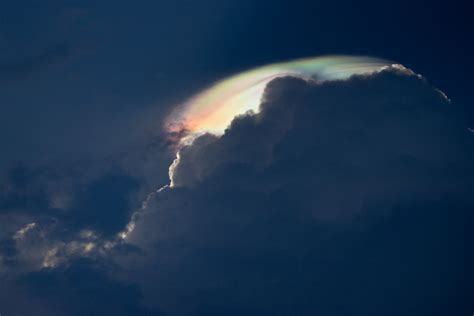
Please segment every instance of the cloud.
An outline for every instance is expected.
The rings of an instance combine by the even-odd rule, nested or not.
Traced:
[[[474,179],[474,138],[464,125],[460,110],[421,77],[402,67],[389,67],[379,73],[320,83],[288,77],[273,80],[267,86],[258,114],[250,113],[237,117],[221,137],[205,134],[180,150],[170,172],[172,184],[150,194],[140,209],[130,202],[141,182],[126,172],[114,171],[72,183],[68,190],[61,191],[57,185],[41,191],[37,173],[20,168],[11,174],[0,203],[4,209],[0,214],[5,227],[0,233],[0,272],[6,281],[0,288],[0,304],[11,314],[28,313],[26,301],[41,315],[107,314],[130,315],[369,315],[388,314],[444,315],[472,313],[474,275],[470,269],[474,261],[468,242],[473,239]],[[68,193],[72,196],[64,208],[53,209],[51,200]],[[1,299],[9,286],[15,291],[15,299],[10,302]],[[116,234],[127,227],[131,228],[123,240]],[[34,206],[40,200],[41,213]]]
[[[259,114],[244,115],[235,119],[222,137],[203,135],[180,151],[171,171],[172,186],[157,193],[135,222],[135,228],[126,241],[144,250],[144,255],[118,259],[125,269],[122,278],[141,285],[146,306],[159,308],[171,315],[286,315],[345,315],[408,314],[427,315],[470,311],[473,307],[468,297],[473,295],[473,274],[466,269],[474,259],[464,246],[472,238],[474,199],[473,138],[464,126],[460,110],[421,77],[398,67],[390,67],[377,74],[351,77],[347,80],[319,83],[293,78],[276,79],[268,84]]]
[[[137,180],[127,175],[119,172],[103,175],[98,179],[88,184],[76,198],[77,202],[71,209],[71,214],[65,218],[71,222],[71,226],[88,227],[94,230],[100,231],[103,235],[111,235],[121,230],[127,222],[133,208],[131,196],[139,187]]]
[[[82,259],[74,262],[71,266],[54,269],[49,269],[30,273],[17,278],[14,283],[0,284],[1,293],[9,292],[14,294],[11,300],[6,300],[3,294],[0,298],[2,313],[10,313],[16,315],[25,315],[34,314],[42,316],[51,315],[106,315],[110,314],[117,315],[160,315],[140,307],[140,290],[135,286],[128,285],[109,278],[105,272],[106,268],[113,271],[113,267],[109,266],[105,262],[100,263]],[[8,285],[9,289],[5,289],[3,285]]]
[[[139,187],[138,180],[126,174],[121,169],[112,169],[99,175],[71,178],[57,170],[62,176],[54,175],[51,169],[39,169],[29,168],[24,165],[19,165],[10,171],[0,192],[0,216],[1,222],[0,245],[0,272],[16,275],[46,268],[53,268],[66,265],[78,258],[101,258],[113,248],[123,251],[130,251],[132,247],[117,247],[118,235],[127,224],[132,213],[138,206],[134,198]],[[65,195],[69,201],[58,206],[57,199]]]

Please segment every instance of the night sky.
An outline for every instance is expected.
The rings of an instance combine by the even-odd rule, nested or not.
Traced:
[[[1,316],[34,315],[468,315],[474,314],[474,97],[472,90],[474,26],[470,1],[339,1],[265,0],[87,1],[31,1],[1,1],[0,8],[0,312]],[[334,63],[305,77],[293,72],[271,77],[258,101],[258,111],[237,114],[224,133],[201,133],[202,115],[229,105],[212,85],[223,79],[258,66],[328,55]],[[349,56],[361,56],[357,63],[381,60],[387,65],[368,72],[353,72],[335,79],[326,74]],[[198,115],[190,109],[204,90],[214,97]],[[189,115],[170,130],[170,116]],[[236,94],[237,80],[229,80],[229,90]],[[327,64],[329,59],[311,59],[311,64]],[[248,99],[238,99],[243,109]]]

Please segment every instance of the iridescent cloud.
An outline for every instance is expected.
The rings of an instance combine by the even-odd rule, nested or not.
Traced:
[[[257,68],[229,77],[217,82],[202,92],[192,97],[173,112],[167,119],[166,128],[168,132],[182,135],[184,130],[186,137],[181,137],[179,141],[183,142],[203,133],[222,134],[229,125],[233,118],[249,111],[258,112],[261,98],[267,83],[275,78],[285,76],[294,76],[321,81],[344,79],[356,74],[363,74],[377,71],[393,63],[384,60],[370,57],[344,56],[327,56],[323,57],[300,59],[292,61],[273,64]]]

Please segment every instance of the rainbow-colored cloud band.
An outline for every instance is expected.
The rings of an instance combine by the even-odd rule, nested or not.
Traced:
[[[166,123],[168,131],[172,133],[185,130],[190,137],[204,133],[222,134],[235,116],[251,111],[258,112],[261,98],[267,83],[275,78],[285,76],[294,76],[321,81],[344,79],[356,74],[362,74],[374,72],[392,64],[386,60],[368,57],[344,56],[326,56],[328,57],[309,58],[274,64],[257,68],[229,77],[214,84],[202,92],[191,98],[175,111],[168,119]]]

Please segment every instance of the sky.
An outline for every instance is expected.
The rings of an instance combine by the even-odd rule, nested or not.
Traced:
[[[310,1],[190,0],[164,1],[29,1],[1,2],[0,15],[0,315],[210,315],[470,315],[474,312],[473,233],[474,99],[472,88],[473,25],[469,1]]]

